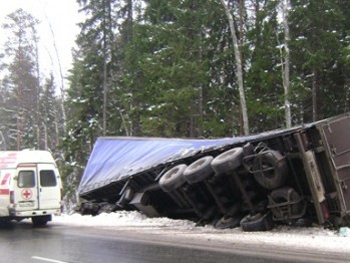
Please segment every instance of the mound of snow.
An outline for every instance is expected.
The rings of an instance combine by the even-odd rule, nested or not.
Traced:
[[[97,216],[93,216],[89,215],[83,216],[79,214],[74,214],[70,215],[62,214],[61,216],[53,218],[55,222],[77,226],[102,227],[163,227],[173,227],[186,229],[195,227],[195,223],[191,221],[183,220],[174,220],[167,218],[149,218],[142,214],[136,211],[120,211],[108,214],[104,213]]]
[[[244,243],[254,243],[260,245],[274,245],[286,248],[291,246],[303,249],[314,249],[318,251],[323,251],[350,252],[350,232],[349,228],[343,228],[341,233],[337,231],[326,229],[322,227],[303,227],[281,226],[276,227],[270,231],[264,232],[243,232],[240,228],[220,230],[207,225],[202,227],[196,226],[194,222],[186,220],[175,220],[167,218],[149,218],[142,214],[136,211],[118,211],[118,212],[107,214],[103,214],[96,216],[84,216],[77,214],[68,215],[64,214],[54,217],[53,221],[58,224],[85,227],[92,227],[108,229],[121,229],[136,228],[141,231],[143,230],[152,231],[152,233],[158,233],[175,235],[183,237],[200,238],[219,242]]]

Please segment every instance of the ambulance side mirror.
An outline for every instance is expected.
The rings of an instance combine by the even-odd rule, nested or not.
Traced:
[[[14,176],[13,179],[14,180],[18,180],[18,176]]]

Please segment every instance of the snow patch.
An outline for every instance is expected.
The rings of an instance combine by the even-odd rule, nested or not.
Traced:
[[[152,231],[152,233],[158,233],[174,235],[193,238],[201,238],[221,242],[227,242],[245,244],[245,243],[261,245],[272,245],[287,249],[291,246],[302,249],[318,251],[322,252],[327,251],[333,251],[341,253],[345,252],[350,253],[350,228],[340,228],[340,231],[325,229],[319,226],[315,227],[278,226],[270,231],[264,232],[243,232],[240,228],[220,230],[209,225],[203,226],[197,226],[194,222],[186,220],[175,220],[167,218],[149,218],[137,211],[116,211],[118,212],[107,214],[103,214],[96,216],[83,216],[78,214],[55,216],[52,221],[56,224],[84,227],[91,227],[116,230],[123,229],[136,228],[141,231]]]

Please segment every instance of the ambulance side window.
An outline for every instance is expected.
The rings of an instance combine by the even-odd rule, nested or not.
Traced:
[[[52,170],[41,170],[40,173],[40,185],[43,187],[52,187],[57,185],[56,176],[54,171]]]
[[[18,187],[21,188],[31,188],[35,186],[35,180],[34,171],[20,171],[18,174]]]

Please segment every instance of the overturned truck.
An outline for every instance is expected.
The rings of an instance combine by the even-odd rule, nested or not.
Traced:
[[[274,131],[249,136],[206,140],[124,137],[101,137],[96,142],[81,180],[78,190],[80,200],[79,213],[96,215],[102,212],[110,212],[118,210],[137,210],[150,217],[164,217],[193,220],[200,225],[211,224],[218,228],[231,228],[239,226],[245,231],[264,231],[272,229],[276,224],[291,224],[305,226],[314,223],[329,227],[350,226],[350,114],[345,114],[294,128]]]

